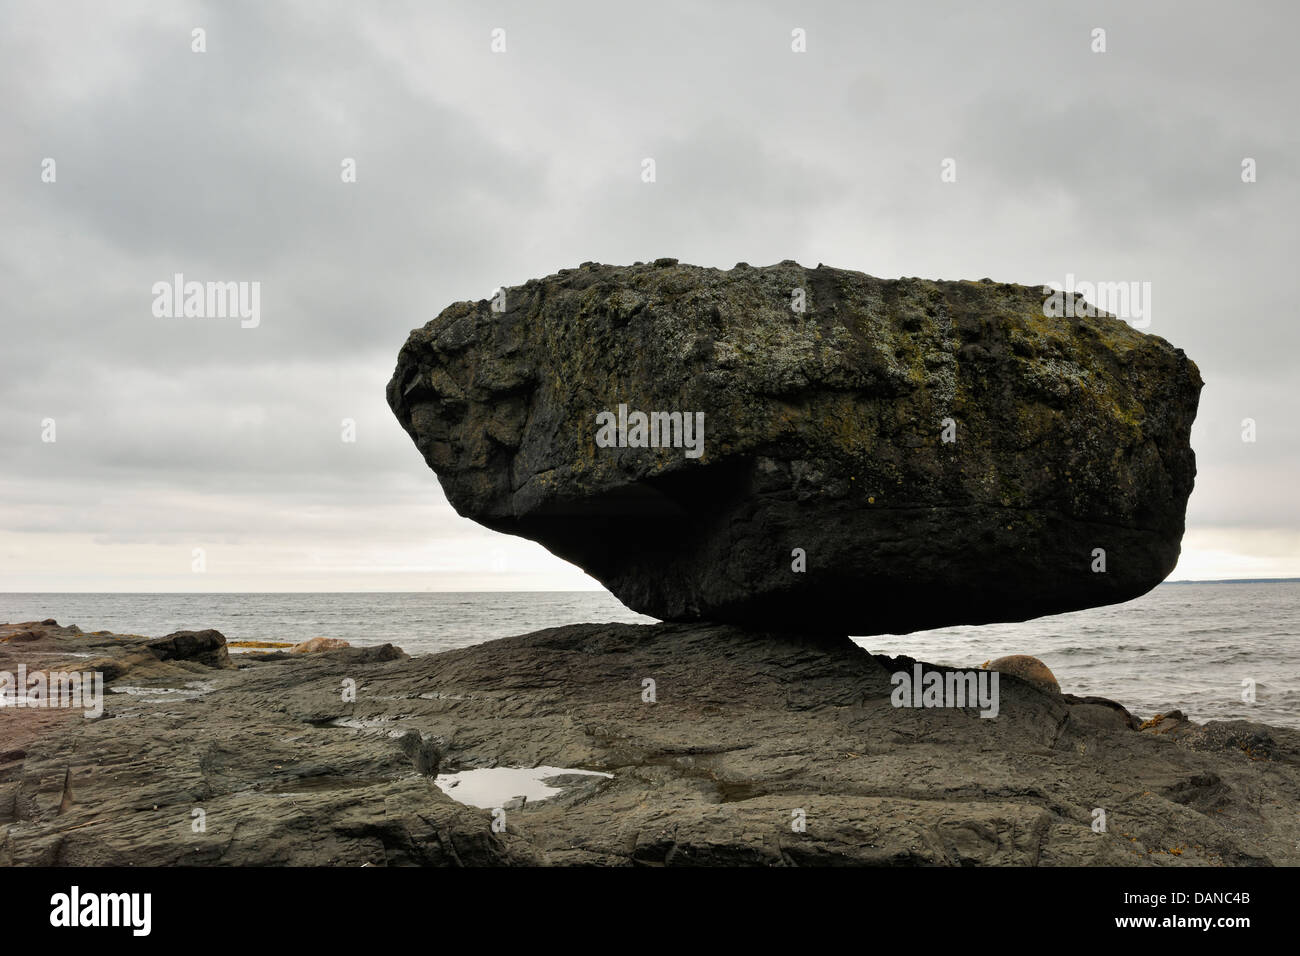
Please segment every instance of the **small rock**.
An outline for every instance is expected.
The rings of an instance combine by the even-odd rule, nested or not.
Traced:
[[[351,647],[348,642],[340,639],[323,637],[315,637],[293,645],[290,649],[292,653],[308,653],[341,649]]]
[[[205,629],[197,631],[177,631],[158,639],[146,643],[145,647],[160,660],[189,660],[215,667],[230,667],[225,637],[216,629]]]
[[[386,644],[352,649],[349,660],[354,663],[373,663],[405,659],[407,655],[403,650],[390,643]]]
[[[1051,693],[1060,693],[1059,684],[1050,669],[1038,658],[1027,655],[1009,655],[985,664],[985,668],[1014,676]]]
[[[426,776],[437,776],[444,751],[441,740],[412,730],[403,735],[398,741],[399,746],[403,753],[410,757],[417,772]]]

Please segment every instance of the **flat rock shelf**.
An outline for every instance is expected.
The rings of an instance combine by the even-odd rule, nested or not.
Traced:
[[[714,624],[577,624],[412,659],[394,646],[226,656],[221,634],[165,642],[31,622],[0,627],[0,672],[94,670],[106,676],[103,713],[90,720],[74,709],[0,708],[0,864],[89,865],[692,865],[1299,865],[1300,732],[1240,721],[1199,724],[1174,713],[1139,718],[1111,700],[1071,696],[1001,673],[998,717],[984,720],[975,708],[898,708],[891,704],[891,675],[914,668],[912,659],[874,656],[847,639],[757,632]],[[541,801],[513,783],[490,794],[506,806],[478,808],[452,798],[439,783],[533,767],[554,785]],[[1105,812],[1105,830],[1093,829],[1098,808]]]

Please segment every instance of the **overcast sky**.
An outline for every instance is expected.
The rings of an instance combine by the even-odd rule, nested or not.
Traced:
[[[1296,7],[1290,3],[711,3],[534,3],[0,1],[0,590],[364,590],[584,588],[595,582],[530,542],[495,534],[457,517],[383,399],[404,338],[447,305],[589,260],[622,264],[664,256],[721,268],[794,259],[895,277],[1150,281],[1152,331],[1188,351],[1207,380],[1193,437],[1199,467],[1177,579],[1300,575],[1296,273],[1298,238]],[[261,282],[261,325],[243,329],[238,318],[155,318],[152,286],[178,272],[190,279]],[[1256,160],[1258,182],[1242,183],[1243,158]],[[657,182],[641,182],[643,158],[655,158]],[[944,159],[956,159],[957,182],[940,182]],[[356,183],[341,181],[343,159],[356,159]],[[342,442],[342,418],[356,420],[356,442]],[[1245,417],[1257,420],[1257,441],[1241,441]],[[806,53],[791,51],[794,29],[806,30]],[[194,29],[206,30],[206,53],[192,52]],[[1096,27],[1106,29],[1106,53],[1092,52]],[[491,50],[495,28],[504,30],[505,52]]]

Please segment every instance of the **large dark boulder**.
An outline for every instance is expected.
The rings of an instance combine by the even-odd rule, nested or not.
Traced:
[[[148,642],[144,645],[159,661],[193,661],[215,667],[226,667],[230,665],[225,636],[215,629],[205,629],[196,631],[178,631]]]
[[[627,268],[590,264],[504,290],[504,300],[454,303],[407,340],[388,388],[388,402],[461,514],[494,529],[530,538],[594,576],[631,608],[667,620],[710,619],[765,627],[865,634],[1014,620],[1129,600],[1157,585],[1175,566],[1196,466],[1188,437],[1203,382],[1184,352],[1113,317],[1045,318],[1043,288],[979,281],[880,280],[857,272],[792,263],[724,271],[661,261]],[[683,447],[600,447],[598,415],[630,411],[705,413],[702,455]]]

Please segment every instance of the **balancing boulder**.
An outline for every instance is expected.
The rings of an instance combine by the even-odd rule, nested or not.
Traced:
[[[775,630],[867,634],[1016,620],[1130,600],[1161,582],[1177,562],[1196,463],[1188,439],[1202,384],[1196,365],[1167,341],[1071,300],[1065,317],[1049,317],[1043,287],[976,281],[886,280],[847,270],[793,263],[717,270],[663,260],[626,267],[589,264],[501,290],[492,300],[455,303],[408,338],[388,387],[387,399],[459,514],[495,530],[530,538],[593,576],[631,608],[668,621],[711,620]]]

